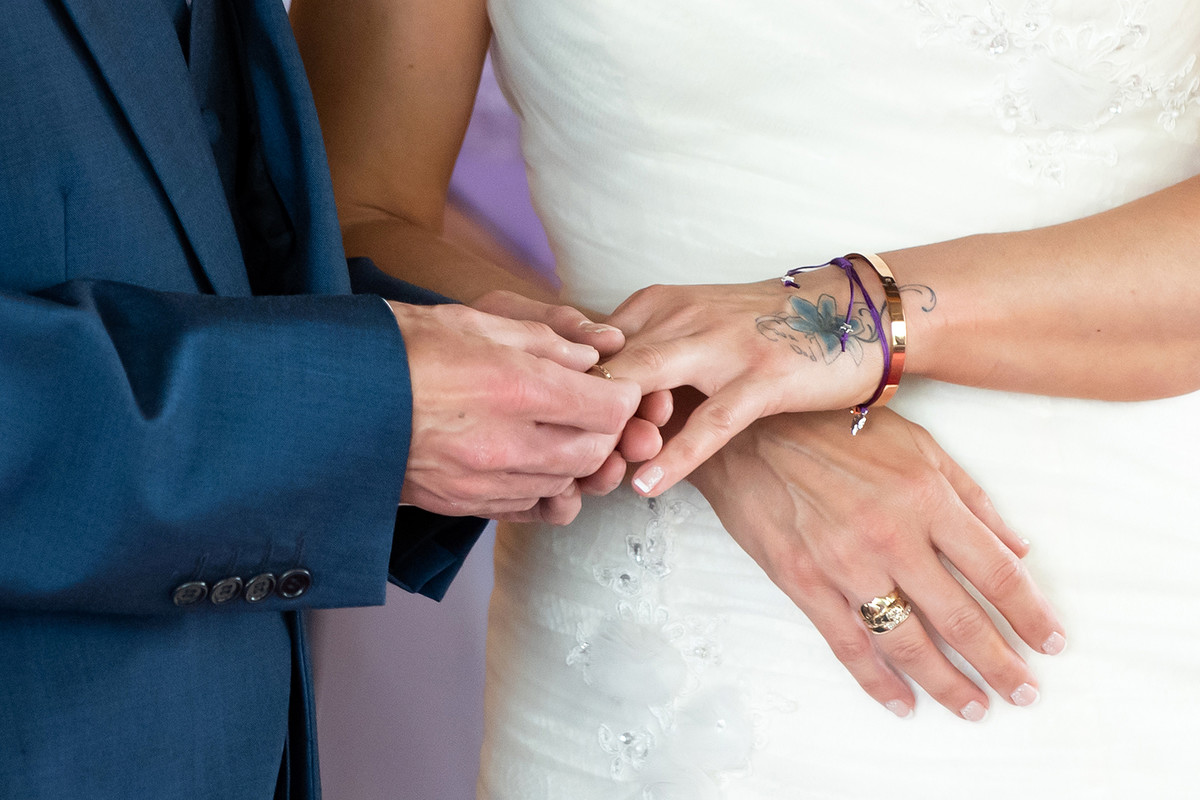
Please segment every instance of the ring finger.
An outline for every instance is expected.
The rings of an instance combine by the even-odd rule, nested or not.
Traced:
[[[914,615],[904,615],[903,619],[888,630],[874,636],[874,643],[894,667],[910,677],[936,700],[961,718],[971,721],[980,721],[986,713],[988,702],[986,694],[951,663],[934,643],[919,618]],[[868,604],[882,600],[889,594],[886,590],[882,595],[868,596],[847,597],[861,621],[865,615],[861,611]]]

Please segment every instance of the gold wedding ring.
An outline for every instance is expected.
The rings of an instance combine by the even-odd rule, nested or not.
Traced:
[[[861,605],[859,610],[863,620],[869,630],[876,634],[881,634],[889,632],[894,629],[908,618],[911,612],[911,604],[897,587],[884,596],[875,598]]]
[[[614,380],[614,376],[610,373],[608,369],[602,365],[596,364],[589,368],[587,372],[593,372],[599,376],[606,380]]]

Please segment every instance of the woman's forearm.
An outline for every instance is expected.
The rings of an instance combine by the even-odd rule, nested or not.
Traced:
[[[308,73],[324,135],[347,253],[352,256],[369,256],[388,273],[468,302],[494,288],[504,288],[546,298],[552,296],[548,283],[539,285],[527,270],[522,279],[453,244],[442,234],[449,184],[458,150],[467,129],[490,35],[484,0],[358,0],[348,4],[335,0],[292,0],[291,11],[294,30]]]
[[[1200,327],[1193,317],[1200,301],[1200,180],[1199,176],[1113,210],[1073,222],[1025,232],[976,236],[883,254],[899,283],[931,287],[938,301],[932,310],[923,310],[917,294],[904,293],[908,344],[906,372],[957,383],[1041,394],[1131,400],[1182,394],[1200,388]]]
[[[444,234],[423,225],[381,212],[375,215],[362,214],[342,227],[347,255],[369,255],[380,268],[396,277],[424,286],[454,299],[469,303],[490,291],[503,289],[545,302],[555,302],[556,291],[547,278],[539,274],[497,243],[486,254],[479,252],[480,236],[486,236],[486,231],[466,232],[458,224]]]

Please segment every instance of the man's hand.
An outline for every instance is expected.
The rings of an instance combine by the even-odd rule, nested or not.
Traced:
[[[537,516],[555,522],[568,522],[578,510],[576,479],[594,475],[610,462],[627,424],[641,403],[640,390],[633,381],[610,381],[584,372],[599,358],[596,348],[562,339],[542,323],[504,319],[459,305],[419,306],[390,303],[403,334],[409,362],[413,397],[412,439],[401,500],[437,513],[497,517]]]
[[[628,464],[641,462],[656,456],[663,445],[659,430],[672,416],[672,396],[668,390],[660,390],[644,397],[635,416],[627,422],[617,449],[595,473],[579,480],[559,496],[544,498],[529,512],[505,515],[504,519],[519,521],[569,522],[578,512],[582,494],[606,495],[622,483]],[[541,323],[566,340],[594,347],[602,359],[616,354],[625,344],[624,334],[618,328],[596,321],[573,306],[544,303],[510,291],[498,290],[487,293],[471,303],[472,308],[511,319]]]

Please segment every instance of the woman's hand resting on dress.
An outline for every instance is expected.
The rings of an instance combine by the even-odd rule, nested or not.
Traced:
[[[872,413],[870,449],[848,441],[845,413],[783,414],[754,422],[691,476],[730,533],[810,619],[865,691],[902,718],[914,707],[915,696],[900,674],[909,676],[938,701],[963,719],[980,720],[988,707],[988,695],[950,662],[934,644],[939,638],[964,657],[998,694],[1018,706],[1032,703],[1038,696],[1036,677],[946,563],[952,566],[1007,619],[1016,633],[1035,651],[1056,655],[1065,645],[1060,622],[1020,561],[1029,548],[999,517],[984,492],[920,427],[884,408]],[[885,634],[868,633],[858,612],[860,605],[897,587],[920,612]]]

